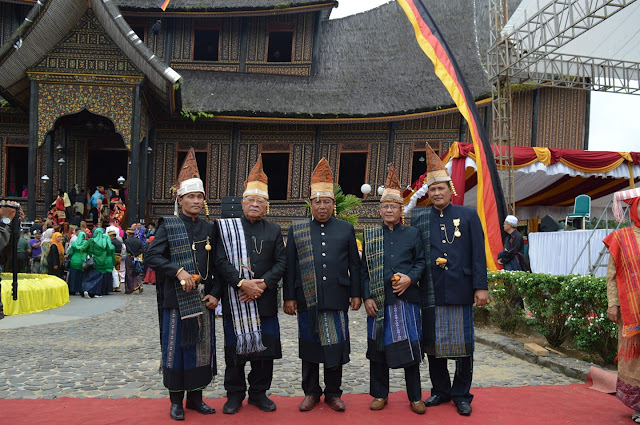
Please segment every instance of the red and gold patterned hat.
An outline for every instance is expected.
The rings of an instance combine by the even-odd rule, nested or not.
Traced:
[[[333,185],[333,176],[327,160],[323,157],[319,162],[313,171],[311,177],[310,198],[329,197],[335,200]]]
[[[432,184],[442,182],[450,182],[451,178],[446,170],[445,165],[435,152],[433,151],[428,142],[426,144],[427,174],[424,180],[424,184],[428,187]]]
[[[263,170],[261,155],[260,154],[258,160],[250,172],[244,183],[244,188],[243,197],[255,195],[262,197],[268,200],[268,179]]]
[[[403,204],[402,189],[399,183],[399,179],[395,168],[391,162],[389,165],[389,170],[382,195],[380,201],[381,203],[386,202],[391,202],[396,203]]]

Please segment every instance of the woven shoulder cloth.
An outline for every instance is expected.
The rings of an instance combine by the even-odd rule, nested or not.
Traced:
[[[240,300],[239,291],[232,285],[228,285],[229,291],[229,298],[233,320],[234,330],[236,337],[236,353],[246,356],[267,350],[262,341],[261,323],[256,300],[252,300],[247,303]],[[248,280],[253,278],[251,274],[250,258],[247,251],[244,231],[240,217],[232,219],[221,219],[217,221],[226,255],[228,260],[238,271],[239,280],[243,278]]]
[[[183,346],[188,347],[195,346],[200,330],[199,322],[192,319],[198,319],[203,315],[204,305],[201,300],[201,295],[199,290],[184,291],[178,279],[173,279],[178,302],[183,334]],[[165,218],[163,222],[167,231],[170,250],[171,262],[175,263],[191,274],[196,274],[196,267],[192,247],[192,243],[189,239],[186,227],[183,221],[178,217]]]
[[[411,225],[420,231],[422,238],[425,257],[427,264],[425,271],[420,281],[420,306],[423,325],[423,343],[425,352],[429,354],[435,354],[435,292],[431,272],[431,266],[432,262],[430,254],[430,220],[431,208],[421,208],[412,210]]]
[[[309,312],[310,324],[310,329],[317,333],[317,309],[318,305],[317,286],[314,260],[310,229],[310,219],[295,221],[292,225],[292,229],[300,267],[302,284],[305,301]]]
[[[369,275],[369,291],[378,308],[375,321],[375,335],[377,350],[384,351],[384,327],[385,305],[384,282],[383,272],[384,268],[384,236],[382,227],[378,225],[376,226],[366,226],[363,230],[363,239],[365,250],[365,259]]]

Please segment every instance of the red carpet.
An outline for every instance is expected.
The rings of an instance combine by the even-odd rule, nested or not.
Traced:
[[[593,390],[611,394],[615,394],[616,392],[617,374],[610,371],[599,368],[600,367],[591,366],[590,370],[587,376],[587,382],[588,388]]]
[[[470,417],[460,417],[451,403],[427,409],[427,413],[421,416],[411,412],[404,392],[391,394],[388,406],[383,411],[374,412],[367,409],[372,398],[367,394],[344,395],[347,412],[335,412],[322,402],[312,411],[303,413],[297,410],[302,397],[272,397],[278,407],[276,412],[264,413],[245,403],[237,415],[225,415],[221,413],[224,399],[208,400],[209,404],[219,411],[215,415],[205,416],[186,409],[186,424],[303,424],[307,425],[324,424],[374,425],[445,424],[500,424],[535,425],[558,424],[600,425],[630,424],[631,410],[627,408],[613,396],[590,390],[586,384],[574,384],[567,386],[543,386],[508,388],[494,387],[474,390],[473,413]],[[84,399],[62,398],[54,400],[44,399],[31,400],[19,399],[0,400],[0,424],[14,425],[25,424],[73,425],[108,424],[131,424],[138,425],[166,423],[176,423],[169,418],[169,399]]]

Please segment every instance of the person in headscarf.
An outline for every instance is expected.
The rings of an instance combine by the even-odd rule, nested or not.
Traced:
[[[48,254],[48,266],[49,274],[62,278],[64,272],[63,267],[64,257],[64,253],[63,238],[61,232],[56,232],[52,235],[50,248]]]
[[[194,151],[191,147],[180,170],[176,187],[175,217],[164,218],[159,224],[153,243],[148,247],[145,257],[145,263],[156,271],[159,279],[156,286],[158,299],[162,356],[163,383],[169,392],[171,404],[170,417],[175,420],[184,420],[184,407],[205,414],[212,414],[216,411],[202,400],[202,389],[208,386],[216,372],[215,337],[215,309],[218,304],[219,283],[214,279],[215,265],[215,249],[212,245],[216,238],[214,225],[199,218],[199,214],[203,209],[208,217],[208,209],[205,199],[204,185],[199,175]],[[187,400],[183,407],[185,391]]]
[[[123,248],[123,243],[118,236],[117,229],[115,230],[107,228],[107,233],[111,240],[111,242],[114,246],[115,250],[114,271],[112,274],[114,280],[113,284],[114,292],[121,292],[121,284],[119,274],[120,274],[121,260]]]
[[[262,168],[262,161],[260,156],[245,182],[242,203],[243,214],[242,218],[218,220],[220,241],[216,243],[218,276],[222,280],[223,320],[225,339],[225,387],[228,399],[223,408],[223,413],[230,414],[237,413],[247,393],[247,381],[245,377],[245,364],[250,361],[251,371],[248,375],[248,403],[266,412],[276,410],[276,404],[266,396],[266,391],[271,387],[274,360],[282,357],[278,316],[278,283],[286,271],[286,255],[280,226],[265,219],[268,209],[268,179]]]
[[[143,249],[142,243],[135,233],[135,229],[127,229],[127,238],[123,241],[126,248],[125,267],[125,293],[128,294],[132,293],[138,289],[141,294],[143,291],[143,284],[141,279],[138,265],[140,261],[140,257]]]
[[[49,274],[49,255],[52,238],[54,232],[52,227],[48,227],[43,233],[41,241],[41,245],[42,251],[41,256],[40,273],[43,274]]]
[[[69,267],[67,281],[69,287],[69,291],[71,295],[81,294],[83,291],[82,286],[84,279],[83,263],[86,258],[88,242],[84,233],[79,231],[73,243],[71,243],[67,254],[69,258]]]
[[[156,283],[156,274],[154,270],[150,267],[147,266],[145,274],[143,281],[144,282],[142,283],[155,285]],[[152,235],[153,236],[149,236],[147,240],[149,245],[146,246],[148,247],[153,241],[155,237]]]
[[[342,367],[349,362],[350,347],[348,309],[357,310],[361,307],[360,262],[353,225],[336,217],[333,175],[326,159],[322,158],[312,173],[310,199],[312,218],[295,222],[288,230],[287,257],[287,270],[283,287],[284,313],[298,316],[299,338],[299,356],[302,360],[302,385],[305,396],[299,407],[300,411],[311,411],[318,402],[323,392],[319,382],[319,364],[324,363],[324,401],[335,411],[345,411],[345,405],[341,397]]]
[[[632,419],[635,423],[640,423],[640,271],[640,189],[632,189],[615,193],[613,206],[614,216],[620,223],[624,217],[622,203],[630,204],[629,212],[633,225],[613,232],[606,237],[603,242],[609,250],[610,254],[607,270],[607,287],[608,307],[607,314],[610,320],[618,324],[618,377],[616,387],[616,396],[624,404],[633,410]]]
[[[34,238],[29,241],[31,248],[31,273],[40,273],[40,269],[42,249],[41,247],[42,239],[41,241],[42,234],[40,230],[33,230],[32,233]]]
[[[416,205],[413,201],[428,193],[433,208],[412,211],[412,225],[419,229],[423,237],[428,271],[421,280],[423,332],[423,347],[428,356],[430,378],[432,385],[431,396],[424,402],[427,407],[435,406],[453,401],[460,415],[468,416],[472,413],[471,403],[473,396],[470,392],[472,382],[474,341],[473,305],[484,306],[488,301],[488,288],[484,234],[479,216],[474,209],[450,203],[452,196],[456,192],[443,162],[426,143],[427,171],[423,185],[413,196],[409,205]],[[448,358],[456,361],[455,377],[452,385],[447,366]]]
[[[83,286],[85,298],[100,295],[106,295],[113,290],[112,270],[113,270],[115,258],[115,249],[109,237],[104,233],[104,229],[100,228],[96,228],[91,239],[88,240],[87,253],[93,260],[94,264],[92,268],[86,271]]]
[[[56,224],[59,224],[65,222],[67,217],[66,213],[64,196],[64,192],[61,188],[57,197],[54,203],[54,208]]]
[[[420,344],[422,329],[420,318],[420,297],[419,282],[426,267],[423,243],[418,229],[404,224],[402,191],[394,165],[389,163],[389,172],[380,201],[379,213],[384,223],[365,227],[363,234],[363,258],[361,269],[361,276],[364,304],[367,314],[367,357],[370,361],[370,394],[374,399],[369,406],[371,410],[382,410],[388,402],[390,368],[404,368],[406,387],[411,409],[418,414],[424,414],[426,410],[422,397],[419,366],[422,359]]]

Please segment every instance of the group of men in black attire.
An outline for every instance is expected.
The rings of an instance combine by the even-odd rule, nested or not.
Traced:
[[[248,402],[264,411],[274,411],[277,405],[265,395],[272,382],[274,359],[282,358],[278,317],[278,282],[283,279],[284,313],[297,316],[304,397],[299,411],[311,411],[324,395],[324,401],[335,411],[346,410],[341,396],[342,366],[348,362],[350,351],[348,310],[359,310],[363,300],[368,317],[367,332],[373,410],[382,410],[388,401],[389,368],[404,368],[411,410],[422,415],[427,407],[453,401],[461,415],[470,415],[473,344],[473,305],[485,305],[488,300],[484,240],[480,220],[474,210],[451,204],[452,184],[440,159],[427,146],[429,161],[425,183],[435,208],[413,211],[414,227],[404,224],[403,200],[398,180],[392,165],[380,204],[381,225],[365,227],[362,260],[359,255],[353,225],[336,217],[333,175],[324,157],[313,171],[310,188],[311,219],[296,221],[289,227],[286,248],[280,226],[265,219],[269,209],[267,179],[260,159],[245,182],[242,204],[243,218],[207,222],[198,217],[207,207],[193,149],[188,153],[178,179],[175,216],[161,221],[144,261],[156,271],[164,384],[170,392],[170,418],[184,420],[184,407],[209,415],[216,412],[202,400],[202,392],[216,373],[214,308],[222,301],[226,367],[224,381],[227,397],[223,413],[236,414],[248,393]],[[425,352],[428,356],[433,390],[425,403],[421,399],[419,364]],[[452,386],[447,369],[447,359],[456,359],[456,373]],[[319,382],[319,364],[324,366],[324,391]],[[246,381],[245,363],[252,365]]]

